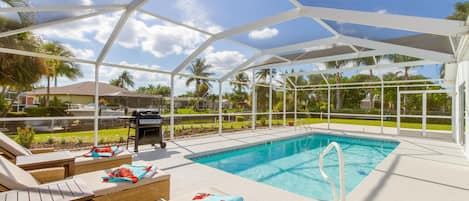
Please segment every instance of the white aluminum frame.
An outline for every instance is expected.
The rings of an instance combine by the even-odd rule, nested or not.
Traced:
[[[222,98],[221,89],[222,83],[240,71],[249,69],[253,69],[253,76],[250,90],[253,95],[252,114],[252,128],[255,129],[256,117],[256,88],[255,69],[289,66],[298,64],[313,63],[390,54],[401,54],[424,59],[420,61],[391,64],[377,64],[369,66],[343,69],[339,69],[339,72],[398,67],[429,64],[457,62],[463,49],[468,47],[461,46],[466,42],[460,42],[456,48],[451,36],[460,36],[468,33],[469,28],[464,22],[451,20],[427,18],[378,13],[305,6],[295,0],[289,0],[296,8],[266,18],[215,34],[142,9],[140,8],[149,0],[133,0],[127,5],[100,5],[24,7],[0,8],[0,13],[21,12],[67,11],[84,10],[102,10],[91,13],[27,27],[0,33],[0,38],[24,32],[92,17],[122,10],[124,11],[100,53],[96,61],[77,58],[62,57],[27,51],[4,48],[0,48],[0,52],[28,56],[61,60],[90,64],[95,64],[95,112],[94,116],[95,122],[95,145],[98,140],[99,119],[104,118],[99,116],[99,66],[108,66],[118,68],[166,74],[170,75],[171,95],[170,134],[172,140],[174,138],[174,80],[176,75],[218,81],[219,85],[219,123],[222,125]],[[135,65],[104,63],[104,60],[130,15],[137,11],[154,17],[198,32],[207,35],[208,39],[179,64],[173,71],[168,71],[144,68]],[[440,35],[448,36],[454,54],[443,53],[382,42],[341,35],[322,20],[331,20],[343,22]],[[299,18],[308,17],[317,22],[335,36],[333,37],[315,40],[263,50],[251,46],[232,39],[231,37],[260,28]],[[228,40],[258,51],[259,52],[220,78],[200,77],[181,73],[192,60],[198,56],[211,45],[218,40]],[[344,44],[353,49],[354,53],[329,56],[303,60],[289,60],[276,54],[316,46],[340,44]],[[328,129],[330,124],[330,96],[331,86],[339,87],[328,83],[323,74],[337,70],[325,70],[305,73],[297,73],[285,76],[283,89],[284,97],[284,109],[283,113],[284,125],[286,120],[286,90],[294,90],[295,96],[295,106],[294,117],[296,126],[297,114],[297,94],[299,90],[310,90],[311,86],[295,86],[287,76],[295,76],[311,74],[321,74],[327,83],[328,97]],[[260,66],[248,66],[263,55],[270,55],[286,62]],[[271,77],[269,83],[269,128],[272,128],[272,91],[273,86]],[[389,87],[382,79],[380,83],[382,99],[385,87]],[[360,52],[355,46],[365,47],[373,50]],[[287,89],[286,85],[287,81],[294,85],[294,89]],[[383,128],[383,115],[381,111],[381,124]],[[401,125],[398,120],[398,131]],[[223,133],[221,125],[219,133]],[[321,90],[319,87],[311,90]],[[467,36],[462,39],[467,41]],[[344,84],[341,88],[347,88]]]

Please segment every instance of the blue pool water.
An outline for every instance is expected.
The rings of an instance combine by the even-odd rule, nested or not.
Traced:
[[[346,189],[347,193],[351,191],[391,152],[392,152],[399,143],[392,141],[375,140],[355,137],[349,137],[321,134],[320,133],[263,144],[240,149],[218,153],[210,155],[192,158],[195,162],[225,171],[246,178],[305,196],[321,200],[332,200],[332,195],[330,187],[320,174],[319,167],[319,155],[328,144],[333,141],[337,142],[343,150],[345,162],[345,175]],[[337,188],[339,187],[338,178],[338,167],[337,154],[334,149],[325,157],[324,166],[326,173],[336,182]]]

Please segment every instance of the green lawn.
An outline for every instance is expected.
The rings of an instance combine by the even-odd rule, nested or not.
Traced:
[[[51,138],[55,143],[66,142],[77,142],[81,141],[87,143],[93,142],[94,136],[92,131],[82,131],[78,132],[65,132],[48,134],[35,134],[35,142],[48,142]],[[117,128],[113,129],[103,129],[99,131],[99,139],[105,142],[115,142],[121,140],[126,139],[127,135],[127,128]],[[379,120],[342,119],[331,119],[332,123],[378,126],[381,125]],[[175,127],[176,133],[184,129],[188,130],[192,128],[199,128],[216,129],[219,125],[214,123],[204,123],[200,124],[180,124]],[[251,125],[251,121],[244,121],[240,122],[223,122],[223,128],[226,129],[233,128],[238,129],[243,128],[247,128]],[[451,125],[441,124],[427,124],[427,129],[432,130],[451,130]],[[305,124],[326,123],[328,119],[310,118],[302,119]],[[401,122],[401,128],[408,128],[421,129],[421,123],[411,123]],[[385,121],[383,126],[390,127],[396,127],[396,122]],[[274,120],[273,124],[278,125],[282,124],[283,120]],[[168,134],[168,126],[165,126],[166,134]],[[288,119],[287,121],[292,121],[292,119]],[[257,122],[260,126],[260,121]]]

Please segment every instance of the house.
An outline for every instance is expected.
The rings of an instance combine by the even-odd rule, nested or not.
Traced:
[[[100,101],[104,101],[106,106],[137,108],[159,108],[163,103],[162,96],[145,94],[132,91],[105,83],[99,82],[98,84]],[[91,81],[88,81],[60,87],[54,87],[50,88],[50,98],[51,100],[55,98],[70,105],[88,105],[94,103],[95,89],[95,83]],[[34,98],[33,104],[38,105],[43,98],[47,95],[47,88],[41,88],[23,93],[27,96],[33,96]]]

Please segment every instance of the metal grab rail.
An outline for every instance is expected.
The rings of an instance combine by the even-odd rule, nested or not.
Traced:
[[[319,162],[320,172],[322,176],[330,185],[332,189],[334,200],[335,201],[345,201],[345,194],[346,196],[345,188],[344,167],[343,153],[341,148],[339,144],[335,142],[331,142],[321,153],[320,155]],[[333,149],[331,148],[335,148],[338,154],[339,168],[340,191],[340,200],[338,197],[335,183],[333,182],[325,172],[323,168],[323,163],[324,157]]]

